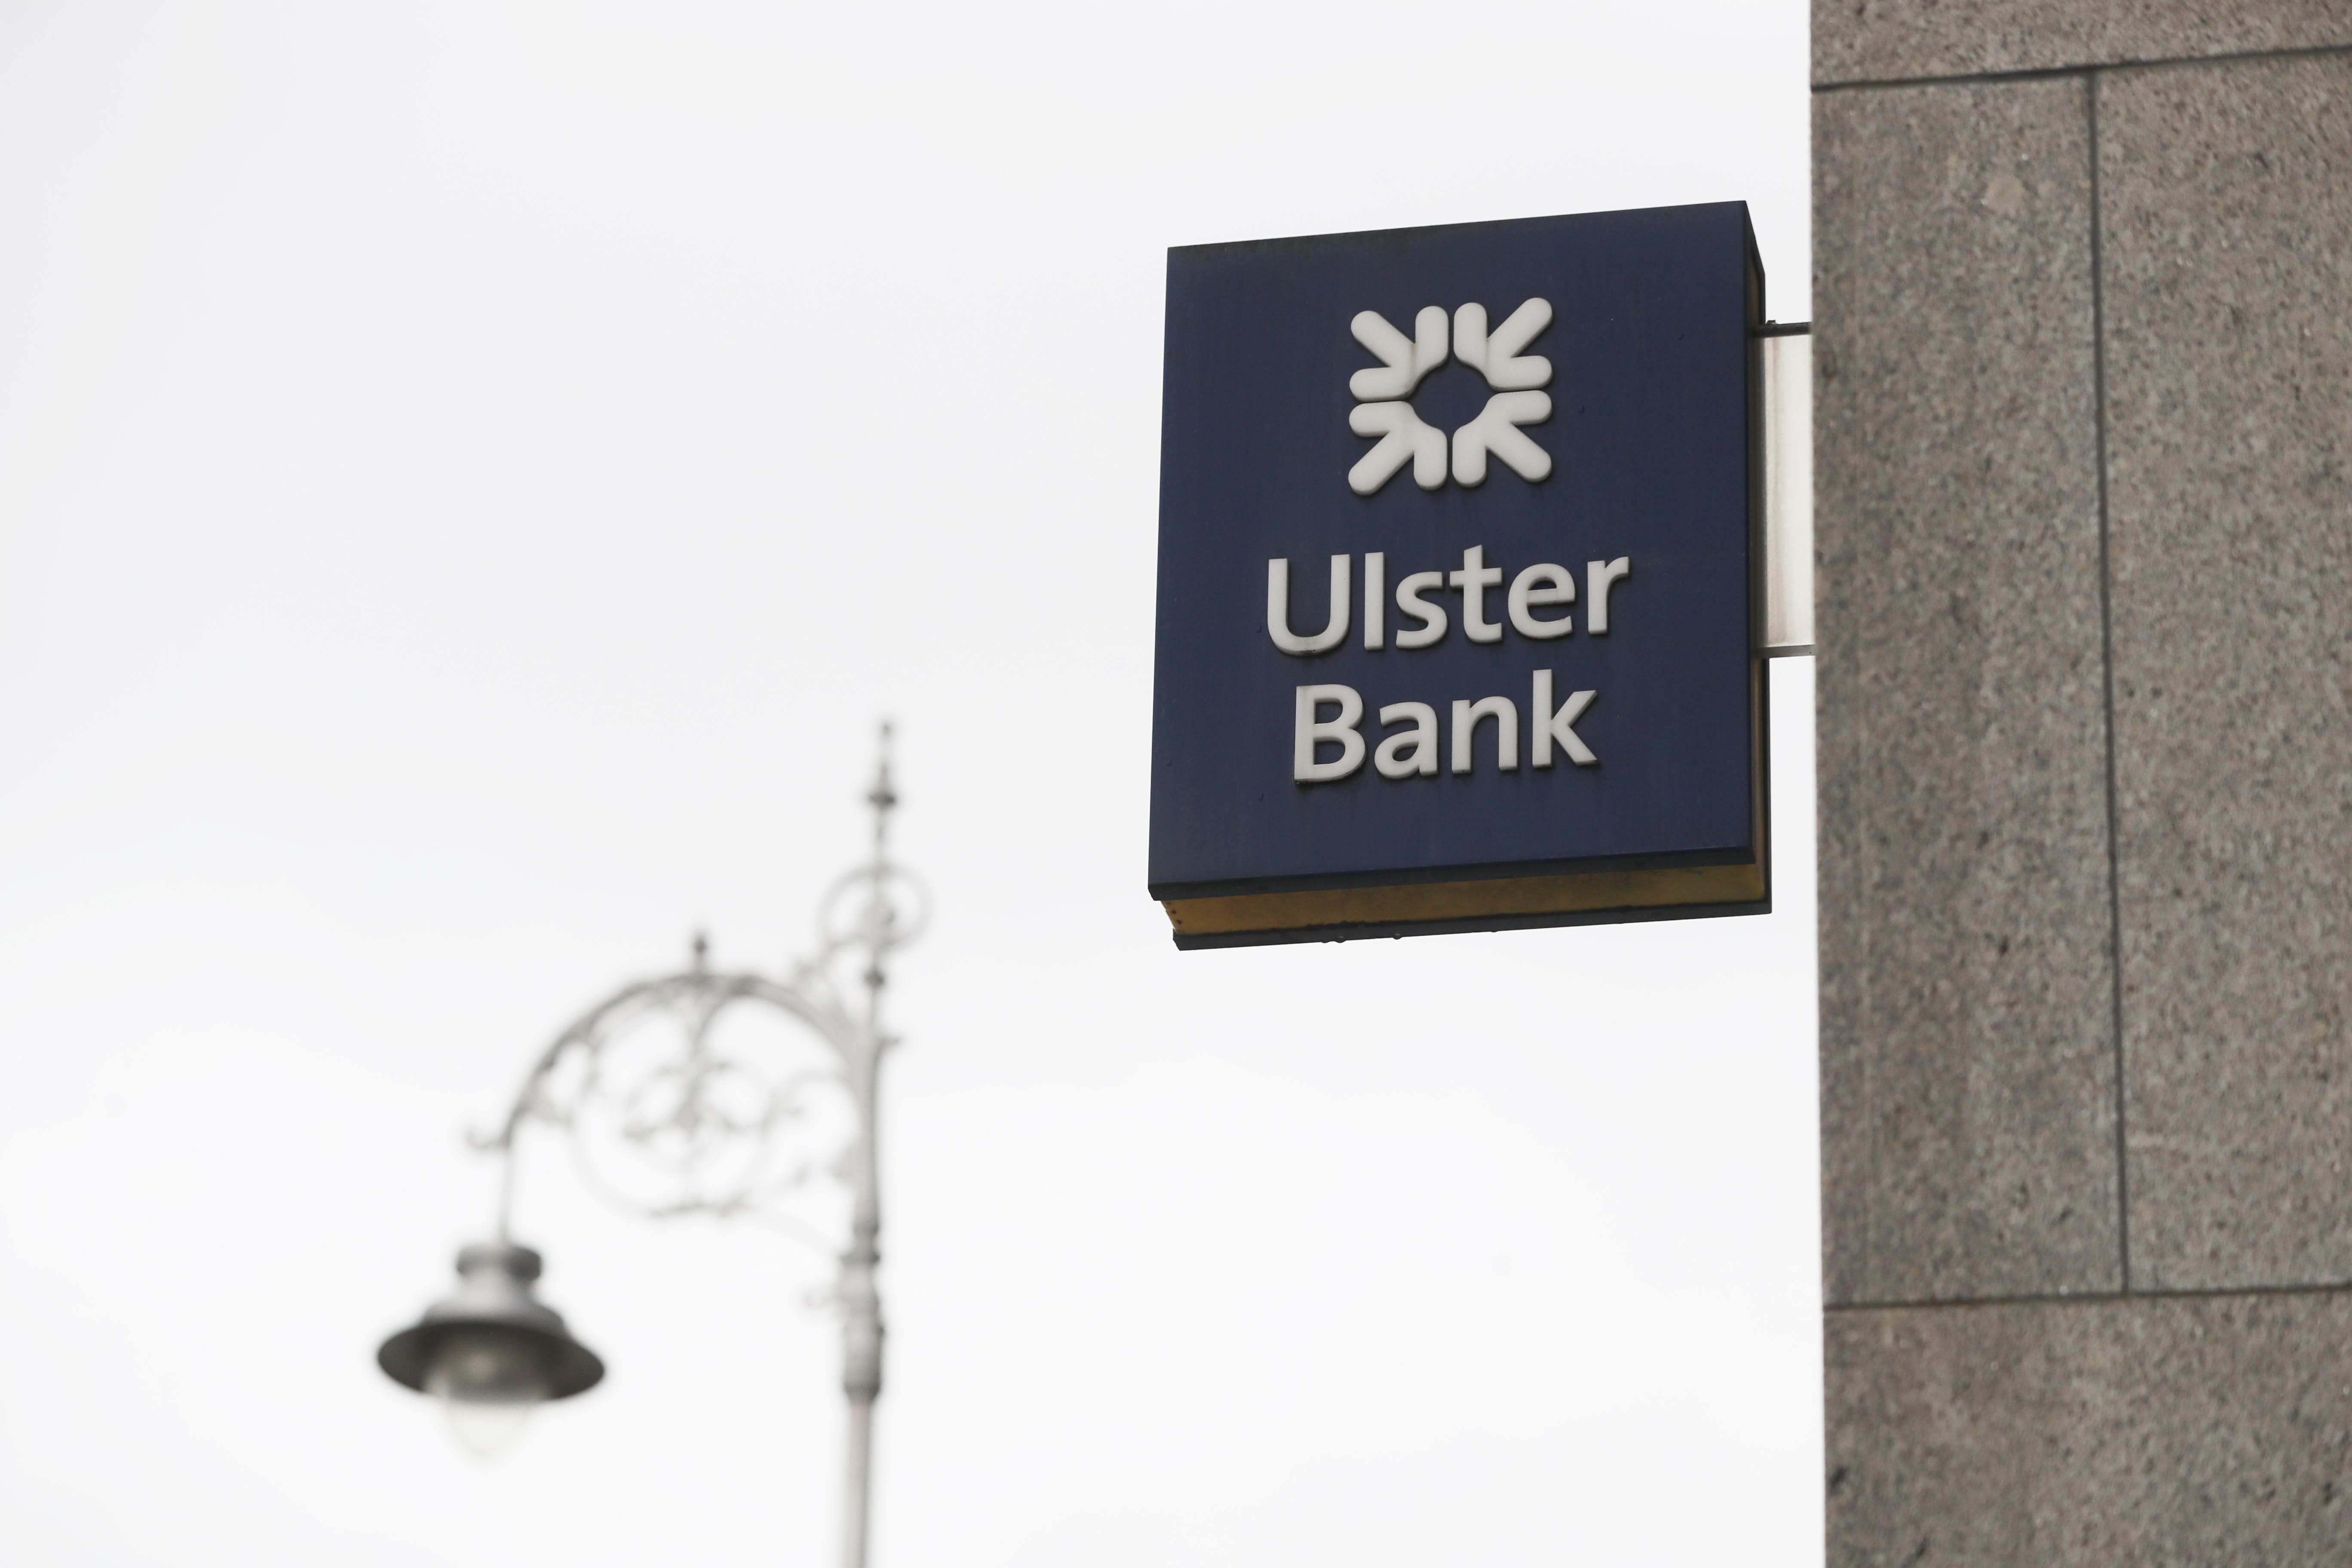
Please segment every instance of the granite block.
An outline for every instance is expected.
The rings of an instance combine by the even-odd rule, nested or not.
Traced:
[[[2112,984],[2086,86],[2063,79],[1825,94],[1815,100],[1815,426],[1824,1287],[1832,1303],[2110,1289],[2119,1283]]]
[[[1828,1552],[1831,1568],[2315,1568],[2352,1562],[2352,1294],[2319,1292],[2186,1299],[2145,1298],[1835,1312],[1826,1323]]]
[[[2115,74],[2099,84],[2129,1214],[2135,1282],[2165,1288],[2294,1284],[2352,1279],[2352,56]]]
[[[1816,85],[1928,79],[2352,46],[2352,6],[2336,0],[1812,0],[1813,76]]]

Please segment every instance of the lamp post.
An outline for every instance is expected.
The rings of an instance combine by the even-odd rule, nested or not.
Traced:
[[[541,1258],[509,1237],[520,1134],[532,1124],[568,1131],[585,1174],[610,1197],[651,1216],[761,1216],[835,1252],[848,1414],[842,1558],[845,1568],[865,1568],[869,1519],[873,1409],[882,1384],[877,1096],[880,1058],[893,1040],[881,1023],[888,957],[920,934],[929,906],[919,883],[887,856],[893,792],[886,724],[870,804],[874,830],[869,858],[837,880],[819,906],[817,951],[782,978],[712,970],[699,935],[688,970],[625,985],[562,1032],[535,1062],[499,1131],[473,1142],[502,1161],[495,1239],[461,1251],[459,1289],[382,1344],[378,1364],[395,1382],[441,1399],[462,1439],[483,1452],[511,1440],[537,1403],[581,1394],[602,1379],[603,1364],[532,1292]],[[793,1207],[831,1178],[847,1193],[845,1234],[829,1237]],[[803,1026],[782,1042],[744,1039],[733,1023],[746,1015],[781,1016]]]

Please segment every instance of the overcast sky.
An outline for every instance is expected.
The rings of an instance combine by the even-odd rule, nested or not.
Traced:
[[[1728,199],[1749,202],[1780,319],[1809,315],[1802,4],[821,7],[581,0],[75,5],[17,0],[0,8],[0,1558],[25,1564],[830,1564],[835,1547],[840,1414],[836,1331],[805,1299],[826,1268],[766,1230],[630,1221],[596,1206],[554,1149],[526,1168],[519,1232],[548,1255],[546,1292],[613,1372],[487,1464],[373,1365],[374,1343],[447,1287],[452,1252],[489,1223],[490,1172],[463,1146],[563,1021],[626,978],[678,965],[701,924],[723,963],[776,966],[806,945],[817,893],[858,852],[874,721],[900,723],[903,849],[937,889],[938,923],[904,961],[885,1108],[889,1384],[881,1405],[876,1568],[1816,1564],[1820,1506],[1810,667],[1773,668],[1779,912],[1765,918],[1179,955],[1144,886],[1162,272],[1170,244]]]

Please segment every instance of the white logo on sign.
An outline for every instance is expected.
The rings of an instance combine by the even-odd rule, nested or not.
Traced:
[[[1493,394],[1479,415],[1451,436],[1451,472],[1456,483],[1468,487],[1484,483],[1490,454],[1530,483],[1548,477],[1552,460],[1519,426],[1549,418],[1551,400],[1542,390],[1553,374],[1549,358],[1519,353],[1551,321],[1552,309],[1545,299],[1528,299],[1490,333],[1485,306],[1463,304],[1450,320],[1452,357],[1481,372]],[[1382,437],[1349,472],[1349,485],[1358,495],[1372,495],[1410,461],[1418,487],[1430,491],[1444,486],[1448,469],[1448,437],[1422,420],[1409,400],[1423,378],[1448,359],[1449,320],[1444,309],[1431,305],[1417,313],[1411,340],[1376,311],[1360,311],[1351,321],[1351,334],[1383,363],[1354,372],[1349,386],[1360,404],[1350,412],[1349,427],[1360,436]]]

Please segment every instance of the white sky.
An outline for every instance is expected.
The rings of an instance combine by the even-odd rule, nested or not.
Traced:
[[[549,1255],[546,1292],[614,1372],[486,1466],[373,1366],[374,1342],[446,1289],[452,1250],[487,1225],[489,1170],[460,1146],[565,1018],[711,926],[721,961],[773,964],[803,945],[817,890],[856,853],[873,720],[901,722],[905,849],[937,888],[941,918],[904,965],[885,1111],[890,1381],[882,1408],[877,1567],[1808,1563],[1821,1556],[1809,667],[1775,667],[1780,914],[1765,919],[1178,955],[1143,888],[1162,259],[1169,244],[1732,198],[1751,203],[1780,319],[1809,314],[1802,4],[814,7],[478,0],[91,6],[16,0],[0,12],[0,1558],[21,1564],[830,1563],[838,1490],[837,1336],[803,1300],[825,1270],[764,1231],[635,1223],[595,1207],[559,1157],[527,1170],[520,1233]]]

